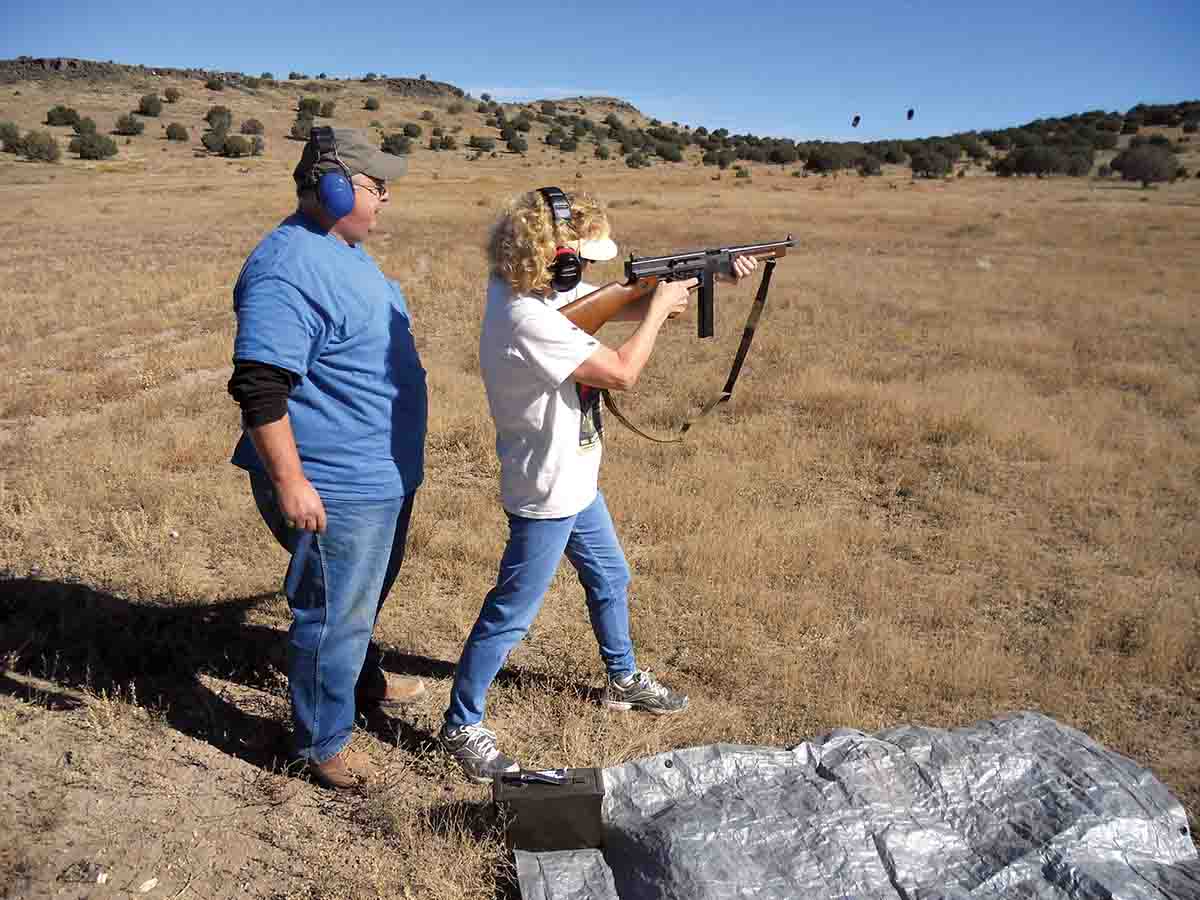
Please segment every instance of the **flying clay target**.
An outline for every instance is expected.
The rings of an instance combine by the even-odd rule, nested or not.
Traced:
[[[860,124],[861,116],[857,114],[852,118],[852,127],[856,127]]]
[[[906,116],[907,120],[911,121],[914,116],[914,108],[908,108]]]

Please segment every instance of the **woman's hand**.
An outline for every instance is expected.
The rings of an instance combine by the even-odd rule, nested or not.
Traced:
[[[722,281],[736,284],[755,271],[759,262],[755,256],[736,256],[732,262],[732,274],[717,273],[716,279]]]

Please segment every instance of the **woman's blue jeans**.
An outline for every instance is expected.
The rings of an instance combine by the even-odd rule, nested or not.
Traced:
[[[451,727],[479,723],[484,715],[486,693],[513,647],[523,638],[536,616],[564,553],[573,565],[585,590],[587,607],[601,657],[610,677],[628,674],[636,669],[630,632],[627,593],[631,574],[601,493],[586,509],[573,516],[553,519],[531,519],[508,514],[510,536],[501,560],[496,586],[487,594],[478,618],[466,642],[456,672],[445,720]]]
[[[288,645],[288,678],[293,717],[293,748],[297,756],[318,764],[332,758],[350,742],[355,715],[355,688],[361,673],[379,664],[379,654],[371,639],[378,615],[402,564],[414,495],[384,501],[344,501],[322,498],[328,520],[324,534],[288,528],[279,509],[272,484],[265,476],[251,473],[251,486],[258,509],[276,539],[292,556],[283,584],[293,616]]]

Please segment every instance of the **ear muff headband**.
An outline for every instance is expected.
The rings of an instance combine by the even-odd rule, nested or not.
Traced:
[[[309,181],[316,189],[319,201],[328,214],[335,219],[340,219],[350,213],[355,203],[355,193],[350,171],[337,154],[336,140],[332,128],[328,126],[316,126],[311,129],[310,138],[318,159],[310,171]]]
[[[549,268],[552,275],[551,285],[556,292],[566,292],[576,288],[582,279],[583,265],[577,251],[571,247],[557,246],[555,253],[555,257]],[[551,186],[539,189],[539,193],[544,197],[551,211],[557,235],[557,226],[561,223],[570,224],[572,220],[570,203],[566,195],[560,188]]]

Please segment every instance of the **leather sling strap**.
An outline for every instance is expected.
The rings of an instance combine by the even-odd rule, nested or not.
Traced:
[[[743,335],[727,380],[721,392],[708,401],[698,414],[682,424],[678,437],[658,437],[647,433],[636,426],[621,412],[607,389],[600,390],[605,405],[615,418],[631,431],[645,439],[658,443],[678,443],[683,441],[685,435],[720,404],[729,401],[746,358],[764,308],[771,278],[777,261],[773,258],[767,260],[760,285],[743,331]]]

